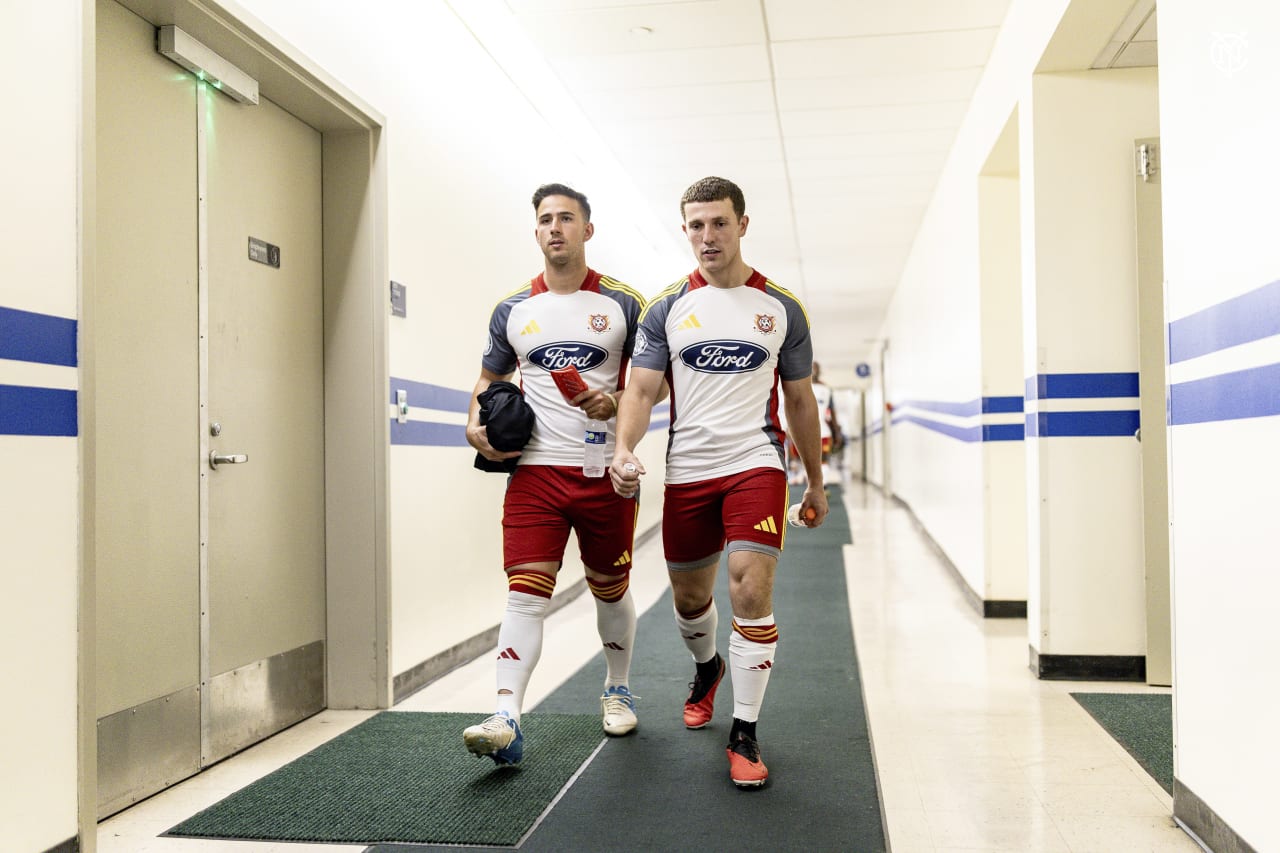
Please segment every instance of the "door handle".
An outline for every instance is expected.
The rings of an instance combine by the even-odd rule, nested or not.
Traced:
[[[246,463],[248,460],[247,454],[220,454],[214,451],[209,454],[209,463],[211,468],[215,468],[221,464],[237,464]]]

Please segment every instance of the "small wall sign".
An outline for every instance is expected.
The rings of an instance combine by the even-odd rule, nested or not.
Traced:
[[[250,260],[279,269],[281,265],[281,252],[279,247],[254,237],[248,237],[248,256]]]
[[[392,316],[406,317],[406,289],[404,285],[395,281],[391,281],[390,286]]]

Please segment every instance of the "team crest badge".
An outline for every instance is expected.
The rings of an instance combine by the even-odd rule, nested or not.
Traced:
[[[758,332],[766,335],[773,334],[776,330],[776,319],[774,315],[762,314],[757,314],[755,317],[755,327]]]
[[[589,317],[589,326],[592,331],[598,334],[608,331],[610,327],[610,320],[608,314],[591,314]]]

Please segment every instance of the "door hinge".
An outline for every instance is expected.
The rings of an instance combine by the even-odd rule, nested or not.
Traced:
[[[1137,175],[1142,177],[1144,181],[1149,182],[1155,178],[1159,170],[1159,150],[1156,144],[1147,143],[1139,145],[1136,149],[1136,159]]]

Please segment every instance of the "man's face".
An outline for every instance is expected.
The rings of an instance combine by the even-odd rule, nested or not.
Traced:
[[[713,274],[730,268],[738,259],[740,252],[740,239],[746,232],[748,217],[737,218],[731,200],[724,199],[710,202],[687,202],[684,209],[685,222],[682,227],[689,241],[698,264],[702,272]]]
[[[559,195],[551,195],[542,200],[536,212],[537,218],[535,236],[548,264],[558,266],[568,266],[583,258],[585,242],[593,235],[593,225],[585,219],[579,203],[574,199]]]

